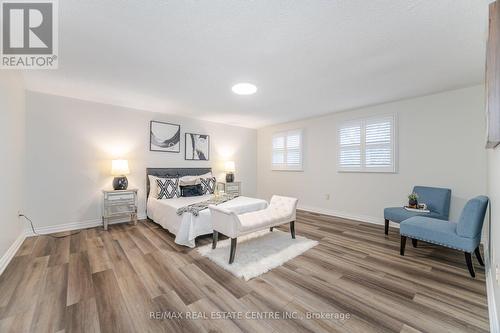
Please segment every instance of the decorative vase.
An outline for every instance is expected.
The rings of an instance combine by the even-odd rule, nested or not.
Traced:
[[[409,199],[409,206],[417,206],[418,202],[417,199]]]

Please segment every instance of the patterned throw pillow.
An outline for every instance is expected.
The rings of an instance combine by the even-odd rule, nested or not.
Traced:
[[[180,197],[179,188],[179,179],[177,178],[157,178],[156,180],[158,187],[158,192],[157,199],[171,199],[175,197]]]
[[[203,194],[213,194],[215,190],[216,184],[216,178],[214,177],[210,177],[212,178],[201,178],[201,185],[203,190]]]

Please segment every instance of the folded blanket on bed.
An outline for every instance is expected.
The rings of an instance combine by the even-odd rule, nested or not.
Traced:
[[[177,209],[177,215],[181,215],[186,212],[191,213],[195,216],[198,216],[200,211],[207,209],[209,205],[218,205],[233,199],[238,196],[234,194],[225,194],[220,196],[211,198],[211,199],[201,202],[193,204],[183,207]]]

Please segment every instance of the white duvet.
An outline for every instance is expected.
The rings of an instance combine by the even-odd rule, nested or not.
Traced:
[[[147,207],[147,213],[148,217],[172,233],[176,235],[175,242],[180,245],[191,247],[195,247],[195,237],[202,235],[211,234],[213,231],[209,209],[201,210],[198,216],[195,216],[190,213],[185,213],[180,216],[177,213],[177,209],[187,205],[208,200],[212,195],[206,195],[194,197],[185,197],[159,200],[152,197],[148,198]],[[238,214],[259,210],[267,208],[267,201],[259,199],[240,196],[219,205],[219,206],[232,211]]]

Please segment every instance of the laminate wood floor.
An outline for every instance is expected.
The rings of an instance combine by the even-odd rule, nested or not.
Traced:
[[[416,249],[408,244],[405,257],[399,257],[399,232],[392,228],[387,238],[380,226],[299,211],[296,226],[297,234],[319,241],[319,245],[282,266],[248,282],[238,279],[190,249],[176,245],[173,236],[150,221],[142,221],[135,226],[127,224],[112,225],[107,233],[100,228],[86,229],[77,235],[62,239],[55,239],[45,236],[27,238],[0,279],[0,332],[288,332],[483,332],[489,330],[484,271],[475,260],[477,279],[469,278],[462,253],[422,243]],[[209,244],[210,237],[199,239],[198,244]],[[212,316],[226,316],[230,319],[218,319]],[[186,314],[199,317],[187,320]]]

